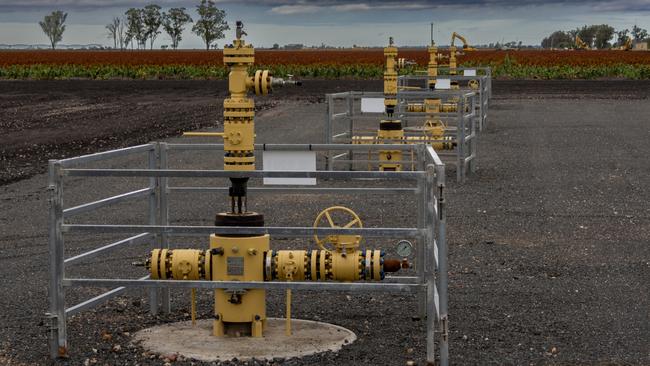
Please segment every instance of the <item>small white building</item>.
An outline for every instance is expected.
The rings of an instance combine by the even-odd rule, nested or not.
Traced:
[[[648,43],[650,43],[646,41],[644,42],[635,42],[634,47],[633,45],[633,50],[638,51],[648,51]]]

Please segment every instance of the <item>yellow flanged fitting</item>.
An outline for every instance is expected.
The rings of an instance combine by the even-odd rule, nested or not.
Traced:
[[[304,280],[308,266],[307,264],[310,259],[308,256],[307,251],[303,250],[282,250],[277,252],[275,259],[277,271],[275,275],[277,278],[290,281],[299,280]]]
[[[158,279],[198,280],[205,277],[205,252],[200,250],[190,249],[179,250],[161,249],[154,249],[151,253],[148,263],[151,268],[151,279]]]

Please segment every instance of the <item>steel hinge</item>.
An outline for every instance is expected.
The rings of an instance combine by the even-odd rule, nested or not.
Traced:
[[[445,200],[444,195],[443,197],[444,189],[444,185],[440,185],[439,188],[438,208],[439,220],[441,220],[444,218]]]
[[[441,336],[443,341],[448,341],[449,332],[448,327],[448,319],[446,315],[445,317],[441,318]]]
[[[45,315],[46,320],[49,325],[49,329],[50,331],[57,330],[58,328],[58,316],[54,314],[47,312]]]

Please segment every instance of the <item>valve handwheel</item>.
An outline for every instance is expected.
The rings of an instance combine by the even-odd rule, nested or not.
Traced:
[[[329,225],[332,228],[362,228],[363,226],[361,219],[354,211],[346,207],[340,206],[333,206],[321,211],[314,221],[313,228],[321,227],[321,223],[325,220],[325,226]],[[340,235],[329,235],[321,239],[318,235],[314,235],[314,239],[320,249],[332,251],[335,250],[354,249],[358,248],[361,239],[361,235]],[[338,225],[335,218],[347,223],[342,225]],[[341,216],[346,217],[346,220],[341,220]],[[336,213],[335,217],[332,216]]]
[[[433,120],[427,120],[422,127],[423,134],[427,137],[433,138],[438,133],[433,131],[442,127],[438,127],[440,126],[444,126],[443,122],[440,120],[431,121]]]

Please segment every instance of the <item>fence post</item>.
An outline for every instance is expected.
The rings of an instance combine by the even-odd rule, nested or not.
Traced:
[[[418,188],[417,209],[418,213],[417,218],[418,229],[424,229],[428,226],[427,219],[427,188],[426,177],[420,177],[418,180]],[[428,241],[427,237],[425,236],[418,239],[417,255],[416,262],[416,274],[420,284],[425,285],[426,283],[425,275],[426,265],[426,256]],[[427,291],[423,289],[418,294],[418,318],[424,320],[427,315]],[[421,144],[417,146],[418,156],[418,170],[425,171],[426,167],[426,158],[424,150],[425,145]]]
[[[325,128],[325,144],[332,144],[332,134],[333,134],[332,130],[334,107],[334,99],[332,94],[326,94],[327,102],[327,118]],[[332,159],[333,155],[331,150],[327,150],[326,155],[326,170],[331,171],[333,170],[333,164]]]
[[[348,95],[347,105],[349,117],[349,129],[348,127],[349,132],[348,136],[350,140],[350,143],[352,143],[354,128],[354,118],[355,114],[354,107],[354,101],[355,99],[351,92]],[[348,150],[349,170],[353,170],[353,158],[354,150]]]
[[[159,185],[160,199],[159,203],[160,219],[160,225],[165,226],[169,225],[168,184],[169,177],[158,177],[159,181]],[[170,288],[161,288],[161,301],[162,311],[165,313],[171,313]],[[159,152],[160,152],[159,165],[159,169],[164,170],[168,169],[168,147],[167,143],[161,142]],[[159,247],[162,249],[169,249],[169,236],[165,233],[161,233],[159,241]]]
[[[159,180],[156,176],[149,178],[149,188],[151,189],[148,200],[149,210],[149,225],[157,225],[159,213]],[[154,143],[148,154],[148,169],[157,169],[160,152],[160,147],[159,143]],[[158,297],[159,288],[149,288],[149,293],[150,315],[157,315],[159,310]],[[155,249],[157,247],[156,243],[158,242],[159,235],[155,234],[152,241],[151,249]]]
[[[440,366],[448,366],[449,362],[449,348],[448,350],[449,338],[448,309],[448,254],[446,238],[446,214],[445,181],[444,166],[438,166],[436,171],[438,194],[438,234],[437,238],[438,250],[438,270],[439,286],[438,290],[439,296],[440,326],[441,339],[439,344],[440,352]]]
[[[63,194],[61,164],[56,160],[50,160],[48,173],[49,211],[49,238],[50,274],[49,293],[50,309],[48,314],[50,330],[49,332],[50,348],[50,354],[53,359],[67,356],[67,338],[65,304],[65,294],[62,282],[64,275],[64,247],[62,231],[63,219]]]

